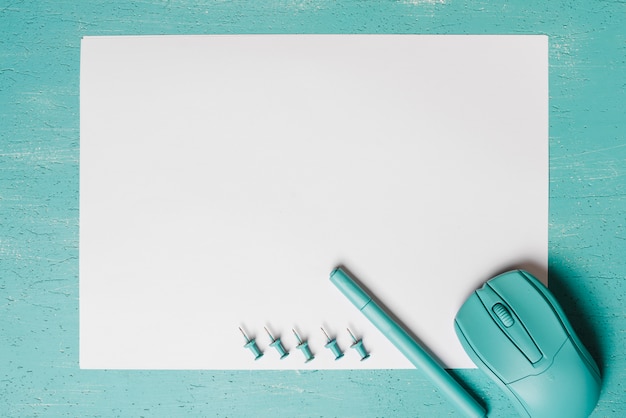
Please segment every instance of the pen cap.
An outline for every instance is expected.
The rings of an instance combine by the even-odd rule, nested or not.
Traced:
[[[330,279],[333,284],[360,310],[364,308],[371,300],[371,298],[353,279],[349,277],[345,271],[340,268],[337,268],[331,272]]]

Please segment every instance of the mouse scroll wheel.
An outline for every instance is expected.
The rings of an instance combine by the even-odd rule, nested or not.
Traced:
[[[514,324],[514,320],[508,308],[501,303],[496,303],[492,308],[493,311],[498,318],[501,322],[506,328],[510,327]]]

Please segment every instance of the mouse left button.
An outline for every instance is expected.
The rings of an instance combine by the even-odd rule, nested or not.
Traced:
[[[455,330],[464,347],[472,359],[476,358],[482,365],[477,363],[479,367],[483,365],[488,369],[504,383],[511,382],[532,374],[535,370],[528,360],[502,330],[481,300],[475,291],[462,306],[455,317]]]

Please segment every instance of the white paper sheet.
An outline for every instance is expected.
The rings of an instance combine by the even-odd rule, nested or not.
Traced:
[[[454,335],[453,318],[468,294],[500,270],[530,263],[545,282],[547,267],[548,176],[548,37],[532,36],[261,35],[257,36],[192,36],[84,37],[81,46],[80,253],[80,367],[134,369],[301,369],[412,368],[411,364],[335,289],[327,277],[336,264],[346,265],[448,368],[473,367]],[[306,365],[291,328],[307,339],[316,358]],[[263,328],[280,337],[291,355],[280,361]],[[346,355],[335,362],[320,327],[336,338]],[[265,356],[255,362],[238,327],[256,339]],[[351,345],[348,326],[372,355],[363,363]]]

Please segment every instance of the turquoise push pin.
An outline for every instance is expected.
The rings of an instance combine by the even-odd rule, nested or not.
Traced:
[[[305,363],[309,362],[315,358],[310,349],[307,341],[303,341],[295,330],[296,329],[292,329],[293,332],[298,342],[297,349],[300,349],[305,357]]]
[[[334,356],[335,354],[335,360],[337,360],[344,356],[344,354],[339,347],[337,343],[336,339],[331,339],[324,329],[325,328],[320,328],[323,332],[327,339],[327,344],[325,344],[325,347],[330,349],[333,354]]]
[[[350,347],[355,349],[361,357],[361,361],[362,361],[370,357],[370,355],[364,348],[362,340],[357,340],[350,330],[349,327],[347,330],[351,337],[354,343],[350,346]]]
[[[285,349],[282,344],[280,338],[274,338],[273,336],[267,328],[268,327],[264,327],[267,333],[271,340],[270,346],[276,348],[279,354],[281,360],[288,356],[289,352],[285,350]]]
[[[254,338],[250,339],[243,329],[240,326],[239,329],[244,337],[246,341],[244,348],[247,348],[251,350],[255,357],[254,360],[257,360],[263,356],[262,352],[259,348]]]

